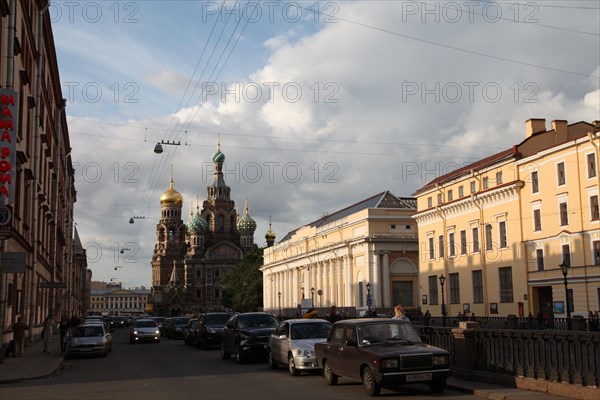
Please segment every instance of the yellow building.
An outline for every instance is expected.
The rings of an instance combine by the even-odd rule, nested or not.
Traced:
[[[139,288],[134,288],[124,289],[120,283],[116,282],[111,282],[107,284],[104,282],[94,282],[91,292],[91,306],[88,312],[107,315],[132,314],[141,314],[145,312],[148,304],[148,300],[152,291],[143,287]]]
[[[531,119],[526,122],[526,138],[520,144],[435,179],[416,192],[418,212],[414,216],[418,224],[420,251],[420,280],[427,297],[423,296],[423,306],[441,316],[443,302],[450,317],[466,311],[482,316],[544,314],[566,317],[567,303],[574,315],[587,315],[588,310],[600,310],[600,223],[598,212],[600,121],[569,124],[565,121],[552,121],[552,129],[547,131],[544,119]],[[567,291],[561,265],[567,265]],[[444,276],[444,288],[441,283],[440,276]]]
[[[355,307],[362,311],[368,308],[367,299],[371,298],[371,309],[389,309],[398,302],[409,308],[417,306],[419,298],[418,271],[418,250],[416,222],[410,217],[416,210],[415,198],[398,197],[386,191],[354,204],[290,232],[277,244],[264,250],[263,277],[263,289],[264,309],[277,313],[281,310],[293,310],[302,305],[302,300],[312,300],[315,307]]]

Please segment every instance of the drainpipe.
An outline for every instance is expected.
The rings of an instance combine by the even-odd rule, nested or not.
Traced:
[[[45,5],[38,10],[37,44],[38,54],[38,61],[35,88],[36,109],[34,123],[33,164],[32,197],[31,207],[32,213],[31,238],[32,245],[30,286],[28,332],[28,341],[31,342],[33,338],[33,329],[35,321],[36,304],[37,300],[36,285],[36,270],[38,247],[37,227],[38,221],[37,214],[39,210],[37,189],[38,183],[38,171],[40,163],[40,148],[39,150],[40,133],[41,83],[42,79],[44,46],[43,39],[43,17],[49,6],[49,1]]]
[[[478,237],[481,265],[482,263],[482,275],[484,310],[484,316],[489,317],[489,312],[488,285],[487,276],[486,244],[483,239],[485,236],[485,228],[483,208],[478,198],[477,193],[480,189],[481,180],[476,175],[474,170],[471,170],[471,177],[477,181],[477,187],[475,193],[470,194],[472,201],[479,210]]]

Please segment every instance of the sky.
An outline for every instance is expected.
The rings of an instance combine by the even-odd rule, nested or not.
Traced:
[[[151,259],[160,213],[159,196],[168,188],[171,165],[176,189],[184,196],[184,223],[198,200],[205,200],[214,169],[211,159],[219,139],[225,157],[225,178],[240,214],[247,198],[250,214],[258,225],[253,239],[262,248],[270,217],[279,241],[289,231],[387,189],[398,196],[410,196],[433,178],[517,144],[525,138],[525,120],[545,117],[548,130],[552,120],[589,121],[600,120],[600,7],[597,1],[301,1],[221,2],[188,0],[106,1],[52,1],[49,9],[68,119],[77,194],[74,219],[95,280],[122,282],[124,287],[151,286]],[[166,142],[160,155],[153,152],[156,142]]]

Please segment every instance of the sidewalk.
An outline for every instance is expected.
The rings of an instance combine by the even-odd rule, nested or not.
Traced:
[[[55,335],[50,344],[50,354],[43,354],[43,342],[39,339],[25,346],[23,358],[4,357],[4,363],[0,364],[0,384],[12,383],[29,379],[43,378],[51,375],[59,368],[64,358],[60,348],[60,336]]]

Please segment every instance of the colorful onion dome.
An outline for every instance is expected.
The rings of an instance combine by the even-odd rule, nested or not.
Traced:
[[[238,222],[237,226],[239,232],[243,235],[253,235],[257,227],[256,223],[250,216],[248,210],[247,199],[245,205],[245,210],[244,215]]]
[[[188,224],[188,228],[191,234],[198,234],[196,235],[204,234],[208,229],[208,225],[207,223],[201,215],[201,214],[197,213],[191,220]]]
[[[221,146],[218,146],[218,150],[212,155],[212,161],[215,163],[222,163],[225,161],[225,157],[224,153],[221,152],[220,147]]]

